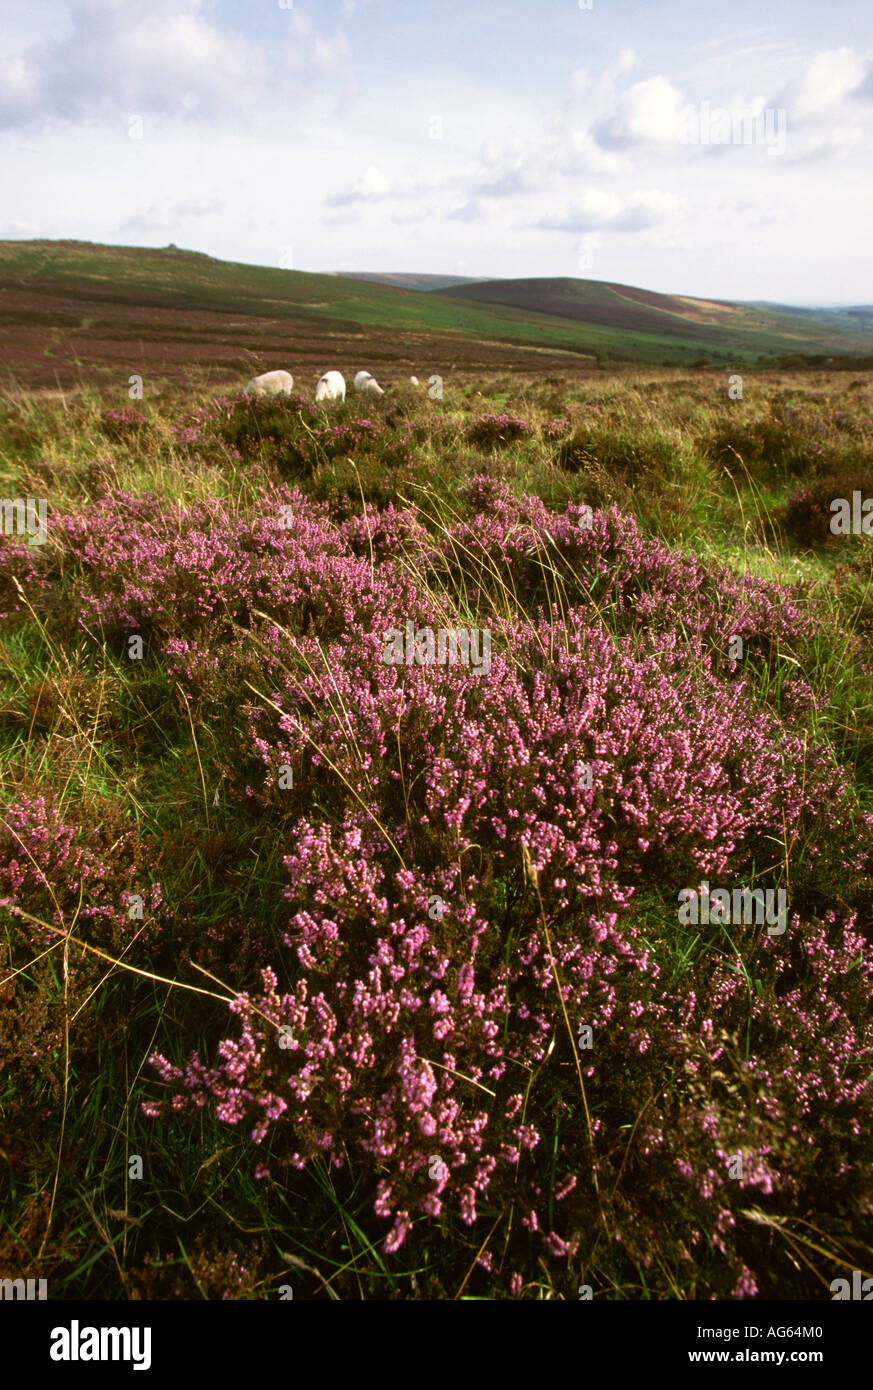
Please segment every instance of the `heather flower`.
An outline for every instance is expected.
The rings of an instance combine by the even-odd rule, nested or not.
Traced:
[[[164,672],[205,718],[234,716],[235,757],[226,785],[248,818],[281,845],[285,906],[278,940],[247,923],[257,975],[237,976],[225,1037],[202,1056],[151,1058],[165,1092],[146,1114],[208,1110],[251,1138],[256,1173],[353,1166],[388,1255],[453,1222],[474,1244],[491,1211],[516,1209],[533,1258],[561,1271],[608,1226],[615,1272],[650,1266],[653,1250],[677,1262],[716,1251],[713,1287],[721,1296],[752,1297],[768,1280],[745,1215],[751,1202],[777,1214],[812,1205],[826,1161],[835,1235],[869,1218],[871,1089],[871,948],[851,908],[834,909],[832,884],[869,880],[871,818],[857,809],[848,776],[809,731],[825,697],[804,682],[760,679],[779,655],[799,664],[815,637],[815,615],[799,590],[742,577],[669,549],[618,511],[555,510],[479,476],[460,489],[460,512],[440,530],[412,508],[364,509],[340,521],[298,489],[261,479],[244,514],[223,498],[175,504],[113,490],[53,523],[56,557],[31,563],[20,547],[2,550],[3,574],[43,601],[61,584],[80,636],[110,642],[141,632]],[[6,911],[42,915],[65,922],[80,900],[89,930],[133,934],[114,892],[140,851],[133,837],[91,843],[48,798],[14,796],[0,828],[0,895]],[[782,854],[762,858],[761,845],[786,846],[794,911],[780,940],[738,923],[728,943],[714,926],[690,939],[677,972],[664,902],[697,881],[778,888]],[[413,618],[422,628],[480,627],[493,633],[489,680],[462,665],[386,665],[383,634]],[[304,446],[306,411],[292,402],[270,411],[230,398],[184,429],[225,430],[247,450],[275,422],[277,460]],[[317,419],[318,449],[379,454],[384,425],[367,417],[333,425]],[[592,1028],[593,1047],[573,1053],[579,1025]],[[734,635],[746,644],[742,666],[728,654]],[[278,768],[293,768],[293,787],[277,790]],[[742,1177],[730,1177],[729,1159],[742,1153]],[[446,1173],[429,1176],[435,1154]]]

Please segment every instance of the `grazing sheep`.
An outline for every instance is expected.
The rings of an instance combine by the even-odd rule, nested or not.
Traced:
[[[417,386],[420,384],[417,376],[413,375],[409,379],[410,384]]]
[[[284,370],[274,370],[256,376],[249,381],[245,389],[246,393],[261,396],[276,394],[292,394],[294,382],[292,374]]]
[[[386,393],[378,384],[374,378],[370,377],[367,381],[362,384],[358,389],[358,394],[377,398],[382,396]]]
[[[384,390],[380,387],[371,373],[365,371],[361,371],[356,374],[354,381],[355,391],[359,394],[374,397],[380,397],[385,394]]]
[[[322,375],[316,387],[315,400],[319,402],[325,400],[336,400],[345,401],[346,389],[345,381],[341,373],[335,370],[331,370]]]

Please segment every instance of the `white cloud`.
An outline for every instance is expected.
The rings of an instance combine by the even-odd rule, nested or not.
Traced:
[[[157,233],[168,233],[176,230],[176,223],[156,213],[154,209],[150,208],[146,211],[129,218],[120,224],[120,231],[146,234]]]
[[[844,157],[863,142],[863,132],[858,126],[833,128],[827,136],[819,140],[814,140],[798,153],[789,154],[789,163],[794,164],[820,163]]]
[[[202,115],[214,125],[245,121],[264,108],[287,109],[294,96],[281,69],[297,71],[303,80],[339,67],[351,52],[345,33],[321,34],[308,16],[297,9],[289,13],[290,40],[277,47],[252,41],[229,25],[208,19],[199,0],[151,0],[144,6],[128,0],[69,0],[69,32],[37,41],[13,57],[0,55],[0,126],[41,123],[47,116],[80,123],[105,122],[122,113],[168,117]]]
[[[521,160],[517,160],[495,172],[491,172],[483,179],[472,184],[469,191],[474,195],[498,198],[517,195],[528,191],[529,185]]]
[[[320,67],[329,69],[336,67],[342,58],[348,56],[350,50],[348,40],[344,33],[339,32],[330,37],[322,36],[316,36],[313,48],[315,59]]]
[[[0,56],[0,125],[15,124],[35,108],[40,96],[40,77],[37,68],[23,56]]]
[[[437,210],[424,204],[420,203],[410,208],[397,211],[391,215],[391,223],[397,226],[408,226],[438,216]]]
[[[580,197],[567,203],[533,224],[538,228],[582,233],[600,229],[611,229],[617,231],[635,231],[650,227],[668,219],[686,207],[686,201],[679,196],[660,190],[636,190],[625,197],[589,186]]]
[[[330,205],[339,206],[356,202],[371,202],[385,199],[391,190],[391,182],[377,166],[369,165],[353,187],[329,196],[326,200]]]
[[[170,204],[170,212],[179,217],[199,217],[211,215],[223,211],[223,201],[215,197],[205,197],[198,199]]]
[[[624,169],[630,168],[631,162],[627,155],[601,149],[588,131],[578,130],[571,133],[571,150],[565,150],[553,160],[554,167],[570,174],[580,173],[603,174],[617,173]]]
[[[634,49],[626,47],[620,50],[619,57],[614,69],[617,74],[620,75],[633,69],[639,62],[638,56]]]
[[[787,108],[793,122],[804,122],[820,116],[832,110],[860,88],[873,71],[870,54],[862,56],[848,46],[818,53],[800,76],[785,87],[777,103]]]
[[[617,148],[646,143],[673,142],[681,139],[683,110],[685,103],[682,93],[668,78],[658,75],[635,84],[619,97],[617,114],[612,118],[598,123],[593,132],[598,143],[605,147]]]
[[[508,276],[580,274],[576,247],[597,240],[597,278],[710,295],[785,298],[813,272],[821,298],[869,298],[869,257],[863,228],[873,215],[873,191],[865,165],[873,131],[873,57],[842,23],[839,0],[754,27],[754,6],[743,0],[728,29],[715,10],[700,10],[685,36],[666,32],[657,8],[634,11],[633,48],[620,48],[609,25],[582,20],[583,38],[556,14],[546,25],[520,0],[514,9],[474,6],[463,33],[429,7],[398,8],[355,0],[320,6],[301,0],[285,11],[273,0],[35,0],[13,5],[0,33],[0,150],[8,234],[165,244],[170,240],[237,261],[276,265],[286,244],[301,269],[333,269],[357,246],[351,269],[450,270],[463,258],[476,273]],[[788,150],[778,159],[744,144],[683,143],[683,119],[705,104],[729,114],[788,108]],[[134,138],[128,118],[143,116],[144,138]],[[442,114],[441,139],[431,135],[432,115]]]
[[[464,202],[454,204],[445,214],[448,219],[466,222],[475,221],[483,216],[483,208],[474,200],[465,200]]]

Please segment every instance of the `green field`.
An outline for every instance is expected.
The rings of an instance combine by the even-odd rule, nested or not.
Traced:
[[[489,281],[424,292],[328,275],[228,263],[191,251],[110,247],[74,242],[1,242],[0,247],[0,291],[6,324],[49,323],[58,327],[75,322],[75,304],[103,304],[109,317],[130,308],[247,315],[292,323],[314,335],[373,331],[454,336],[487,344],[512,345],[593,356],[604,362],[628,361],[682,365],[704,356],[715,364],[731,365],[775,354],[858,355],[869,352],[870,338],[805,319],[744,306],[720,306],[585,280]]]

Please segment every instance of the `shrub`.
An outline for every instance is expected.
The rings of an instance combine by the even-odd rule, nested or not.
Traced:
[[[135,935],[142,942],[154,941],[160,930],[161,884],[151,882],[138,838],[132,829],[120,835],[92,830],[84,836],[80,826],[66,823],[52,793],[45,795],[20,794],[5,807],[0,822],[0,905],[21,921],[25,936],[39,949],[55,945],[59,936],[50,927],[72,930],[102,944],[118,944],[121,938],[126,948]],[[129,917],[129,892],[140,892],[144,901],[143,927]]]
[[[215,1061],[152,1059],[176,1109],[206,1106],[271,1149],[255,1170],[262,1177],[325,1162],[342,1182],[349,1161],[366,1184],[390,1255],[430,1224],[472,1226],[479,1214],[517,1208],[521,1222],[504,1279],[531,1277],[538,1257],[559,1265],[591,1249],[604,1222],[615,1254],[602,1255],[615,1279],[659,1256],[680,1266],[705,1261],[707,1290],[747,1297],[769,1276],[757,1234],[741,1216],[753,1195],[766,1212],[809,1201],[819,1188],[818,1148],[842,1155],[830,1229],[861,1219],[871,1164],[861,1136],[873,1115],[873,1088],[860,1059],[873,1038],[866,1011],[871,964],[851,921],[816,911],[815,879],[870,867],[867,851],[843,857],[839,830],[852,810],[844,782],[826,755],[759,702],[754,681],[705,649],[705,633],[736,620],[729,603],[750,603],[774,625],[803,625],[774,586],[737,585],[722,614],[717,586],[681,587],[675,557],[635,536],[626,519],[602,519],[587,533],[530,498],[512,500],[490,479],[470,489],[492,514],[460,525],[443,544],[466,543],[477,529],[485,552],[512,568],[529,563],[531,524],[544,523],[576,567],[596,562],[606,586],[639,583],[624,636],[603,626],[604,599],[533,616],[498,614],[480,584],[475,621],[492,632],[491,668],[386,666],[383,635],[410,616],[436,629],[451,615],[406,577],[418,533],[405,527],[406,563],[389,553],[399,515],[370,555],[360,525],[345,527],[362,558],[346,556],[326,524],[303,508],[280,565],[259,566],[267,602],[283,627],[261,627],[260,665],[273,693],[269,706],[248,706],[249,745],[264,771],[249,791],[266,809],[277,767],[295,768],[294,818],[288,837],[289,958],[263,970],[261,990],[236,998],[237,1034],[221,1043]],[[740,926],[724,952],[706,934],[680,974],[664,973],[637,920],[637,894],[668,884],[667,899],[702,875],[745,882],[754,874],[761,845],[788,835],[806,876],[807,918],[793,912],[788,937],[778,942]],[[598,1041],[577,1073],[562,1010],[574,1030],[585,1021]],[[552,1142],[553,1111],[563,1117],[548,1187],[540,1154]],[[732,1184],[726,1165],[739,1147],[746,1159],[742,1180]],[[833,1025],[841,1042],[819,1059],[821,1030]],[[288,590],[288,562],[307,599],[303,610]],[[750,1016],[744,970],[762,982]],[[749,1117],[745,1097],[750,1087],[767,1126]],[[579,783],[578,759],[592,768],[592,788]],[[537,1074],[537,1094],[525,1105],[526,1077]],[[435,561],[428,541],[418,573]]]
[[[275,1199],[303,1211],[293,1249],[319,1248],[318,1266],[348,1265],[346,1211],[362,1246],[381,1244],[381,1271],[354,1266],[369,1292],[415,1268],[422,1296],[452,1296],[473,1264],[468,1291],[508,1297],[545,1286],[573,1295],[580,1276],[619,1296],[751,1297],[820,1295],[820,1269],[792,1263],[772,1234],[814,1221],[819,1251],[857,1251],[871,1213],[871,827],[822,732],[835,724],[813,665],[822,635],[806,589],[764,582],[671,549],[617,509],[559,511],[507,487],[505,454],[443,493],[430,486],[421,507],[383,505],[401,481],[433,483],[432,452],[407,474],[405,423],[224,396],[176,424],[177,443],[244,459],[242,486],[204,502],[119,491],[108,460],[87,470],[97,500],[52,512],[51,544],[34,550],[14,536],[0,540],[1,609],[21,621],[31,601],[51,651],[77,649],[77,659],[34,677],[16,631],[8,688],[36,766],[51,751],[65,796],[24,785],[8,795],[0,823],[1,1063],[12,1061],[60,1096],[69,1074],[63,1031],[99,995],[77,1026],[72,1106],[110,1073],[82,1068],[82,1028],[126,1060],[126,1028],[137,1029],[130,1057],[151,1056],[150,1099],[111,1136],[154,1125],[154,1154],[197,1114],[198,1149],[226,1124],[244,1132],[235,1154],[216,1142],[203,1176],[240,1226],[230,1248],[191,1233],[188,1268],[201,1294],[253,1297],[278,1265],[241,1235],[276,1223]],[[648,423],[634,433],[613,402],[536,459],[572,443],[647,483],[676,463],[675,431]],[[788,932],[776,938],[745,924],[680,926],[677,891],[705,877],[722,886],[790,887]],[[490,666],[385,664],[386,633],[415,626],[488,630]],[[125,1293],[183,1296],[193,1284],[168,1258],[165,1221],[146,1258],[132,1226]],[[71,759],[80,779],[117,777],[161,830],[151,843],[67,775]],[[234,994],[229,1019],[215,994],[164,993],[196,962]],[[867,599],[870,557],[856,546],[836,580],[847,604]],[[104,956],[70,945],[68,980],[43,922],[70,924]],[[121,692],[117,713],[137,757],[117,768],[102,711]],[[145,637],[147,675],[116,673],[121,637],[134,629]],[[463,423],[443,418],[429,440],[464,460]],[[124,891],[144,882],[149,934],[127,918]],[[15,1103],[13,1131],[41,1133],[42,1107]],[[198,904],[168,932],[157,868],[173,903]],[[270,1187],[260,1202],[243,1180],[226,1204],[225,1177],[246,1174]],[[835,417],[825,446],[857,449],[857,437]],[[313,474],[305,491],[276,481],[302,460]],[[186,757],[191,781],[167,790],[166,769]],[[70,1182],[69,1227],[79,1232],[78,1178]],[[76,1141],[91,1113],[83,1107],[67,1131]],[[83,727],[63,727],[74,700]],[[122,973],[135,948],[143,973]],[[74,1151],[63,1150],[59,1193]],[[178,720],[154,717],[176,701]]]
[[[524,419],[504,412],[480,414],[467,426],[467,437],[470,442],[481,448],[495,448],[530,437],[533,433],[533,427]]]
[[[243,462],[259,459],[304,477],[310,474],[318,459],[318,449],[312,433],[321,418],[318,408],[299,395],[265,397],[239,395],[231,398],[219,398],[210,403],[205,419],[206,427],[231,450],[236,450]]]
[[[564,436],[571,427],[571,420],[567,417],[562,417],[549,420],[543,423],[541,430],[543,437],[548,440],[555,440]]]
[[[659,482],[672,473],[684,447],[681,431],[657,427],[629,430],[625,423],[588,412],[571,434],[562,439],[557,456],[558,465],[570,473],[582,472],[587,475],[594,486],[591,499],[597,503],[611,498],[610,489],[615,484],[631,487],[641,482]]]
[[[126,407],[119,409],[108,409],[103,411],[101,415],[101,422],[104,433],[111,439],[118,442],[123,442],[138,438],[149,425],[148,419],[141,413],[131,407]]]
[[[815,479],[795,492],[782,510],[779,519],[785,531],[796,544],[807,547],[846,544],[847,536],[835,533],[830,528],[835,515],[829,504],[837,499],[846,499],[851,509],[854,491],[860,491],[865,499],[873,497],[873,473],[863,470],[838,475],[832,473]]]

